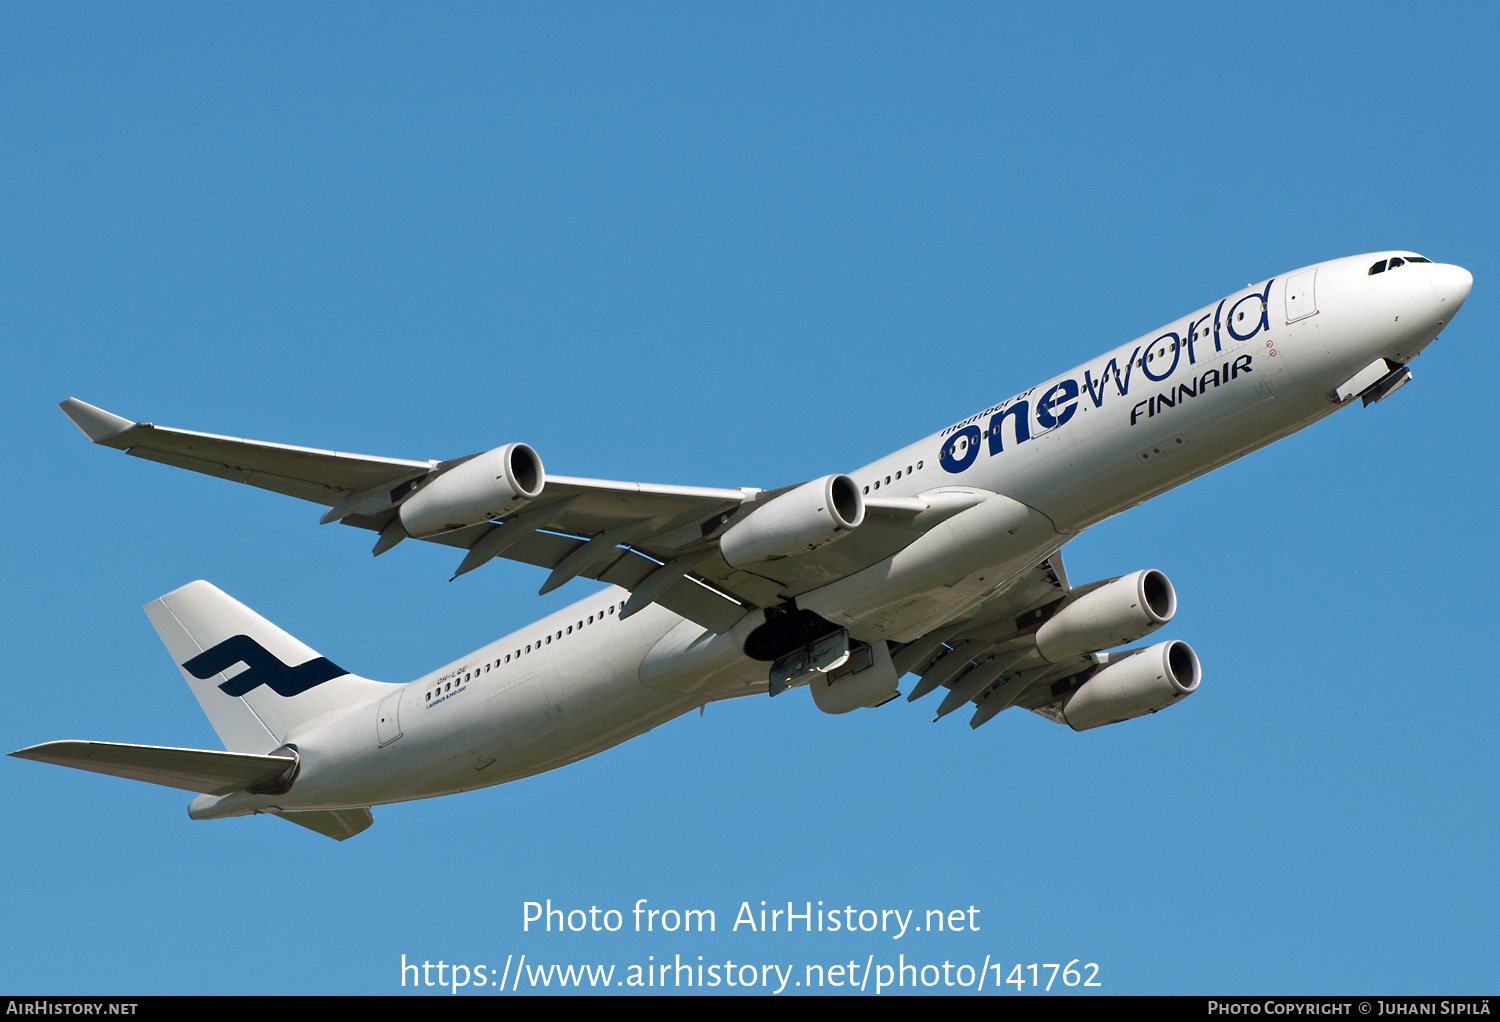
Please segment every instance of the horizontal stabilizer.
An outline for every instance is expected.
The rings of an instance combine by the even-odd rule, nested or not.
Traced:
[[[62,765],[201,793],[221,795],[272,782],[297,766],[295,756],[272,756],[204,750],[86,741],[57,741],[34,746],[11,753],[15,757]]]
[[[369,828],[373,823],[373,815],[367,807],[340,810],[318,811],[288,811],[280,813],[281,818],[339,841],[345,840]]]

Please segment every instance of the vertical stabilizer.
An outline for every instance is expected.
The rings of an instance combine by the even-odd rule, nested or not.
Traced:
[[[226,748],[231,751],[266,754],[286,743],[296,733],[374,701],[399,686],[371,681],[348,673],[300,641],[205,581],[195,581],[146,605],[144,609]]]

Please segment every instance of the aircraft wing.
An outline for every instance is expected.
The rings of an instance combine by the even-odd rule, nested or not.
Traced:
[[[141,458],[247,484],[332,507],[364,491],[397,486],[466,459],[417,461],[300,447],[158,426],[149,422],[134,422],[72,398],[59,405],[93,442]],[[601,531],[624,520],[651,520],[657,533],[682,517],[693,518],[721,508],[734,508],[747,496],[744,491],[697,487],[665,486],[553,476],[533,506],[540,507],[570,498],[579,498],[555,524],[578,531]]]
[[[71,398],[59,406],[94,443],[124,451],[133,456],[247,484],[323,504],[334,505],[350,493],[425,475],[439,463],[367,456],[254,441],[185,430],[160,427],[148,422],[135,422]]]
[[[666,485],[548,476],[542,493],[520,512],[501,523],[486,522],[428,537],[428,541],[468,550],[454,577],[499,556],[554,569],[544,592],[580,575],[635,590],[695,543],[702,547],[702,523],[733,512],[756,491]],[[59,406],[93,442],[141,458],[290,495],[330,507],[323,519],[382,533],[374,552],[382,553],[404,538],[394,505],[420,481],[467,459],[421,461],[355,454],[242,439],[136,422],[72,398]],[[714,587],[685,563],[670,577],[657,576],[649,602],[657,602],[716,631],[725,631],[755,603]],[[708,550],[687,550],[689,559]]]
[[[576,577],[596,579],[631,591],[626,615],[654,602],[721,634],[753,608],[771,606],[859,571],[902,549],[938,520],[985,498],[983,493],[947,495],[944,509],[913,523],[930,505],[917,498],[865,501],[866,519],[862,525],[836,543],[738,571],[719,554],[718,538],[736,519],[792,487],[769,491],[653,484],[545,475],[541,493],[508,516],[420,538],[467,551],[457,565],[454,578],[499,557],[548,568],[551,573],[540,590],[545,593]],[[444,461],[396,459],[263,442],[135,422],[70,397],[59,406],[92,441],[141,458],[294,496],[329,507],[321,519],[380,533],[372,551],[379,555],[407,538],[397,505],[427,482],[478,455]]]
[[[1049,557],[975,609],[969,617],[922,636],[892,654],[898,673],[915,673],[920,679],[908,698],[915,700],[940,687],[949,689],[937,709],[938,718],[971,702],[977,708],[970,726],[977,727],[1005,709],[1018,705],[1065,724],[1056,706],[1107,659],[1117,659],[1136,650],[1110,654],[1087,654],[1049,663],[1038,654],[1033,637],[1037,629],[1059,606],[1113,580],[1070,587],[1060,552]]]

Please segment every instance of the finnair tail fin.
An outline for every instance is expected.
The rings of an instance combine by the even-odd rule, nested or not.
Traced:
[[[144,609],[226,748],[232,752],[267,754],[285,744],[294,733],[374,701],[398,687],[354,676],[206,581],[194,581],[146,605]]]

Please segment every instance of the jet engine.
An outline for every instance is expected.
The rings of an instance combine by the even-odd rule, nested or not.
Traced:
[[[478,455],[442,473],[411,495],[399,508],[400,519],[407,534],[415,538],[422,538],[508,515],[540,495],[546,481],[541,459],[531,447],[523,443],[512,443]]]
[[[1043,657],[1054,663],[1070,657],[1136,641],[1170,621],[1176,610],[1175,590],[1161,571],[1147,569],[1124,576],[1094,590],[1067,605],[1040,627],[1036,634],[1036,644]]]
[[[720,552],[729,566],[736,567],[776,559],[815,549],[833,541],[861,524],[864,518],[864,505],[859,486],[848,475],[836,474],[806,483],[772,499],[727,530],[720,540]]]
[[[1180,640],[1171,640],[1150,647],[1123,660],[1108,665],[1093,675],[1071,696],[1063,708],[1064,718],[1071,727],[1080,731],[1152,713],[1171,705],[1195,691],[1201,679],[1201,664],[1192,648]]]

